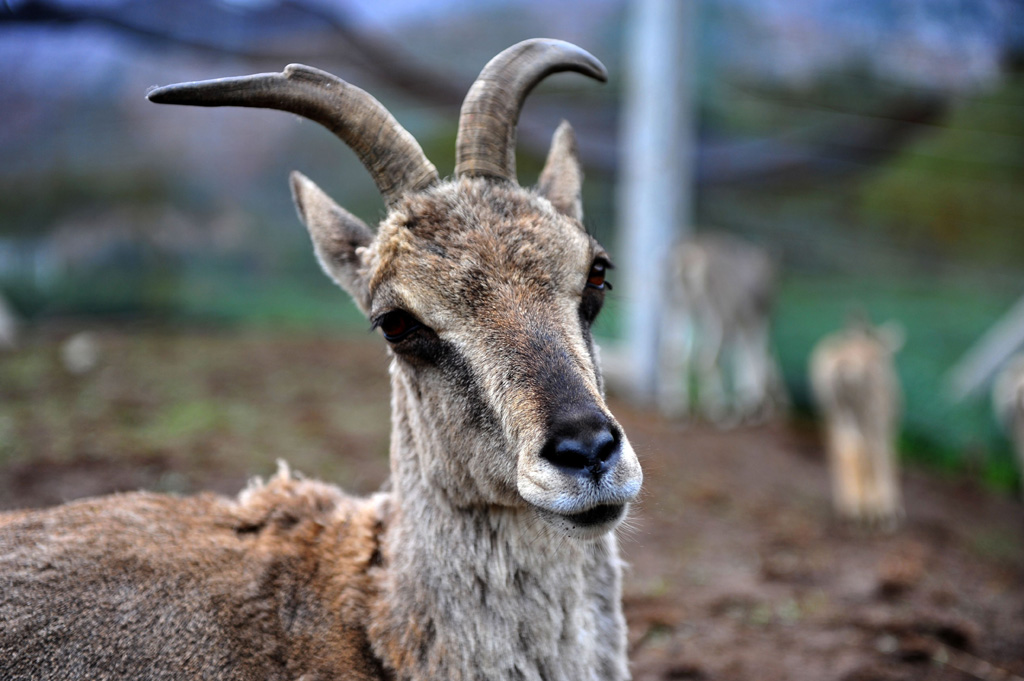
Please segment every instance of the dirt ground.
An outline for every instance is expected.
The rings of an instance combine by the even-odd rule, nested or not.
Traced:
[[[668,422],[613,399],[611,403],[640,457],[646,476],[644,496],[619,534],[627,569],[624,596],[634,678],[781,681],[1003,680],[1024,678],[1024,509],[1019,501],[993,495],[974,484],[912,469],[903,475],[908,521],[896,534],[880,536],[842,526],[830,518],[823,454],[814,430],[785,424],[725,432]],[[139,488],[186,492],[204,488],[234,494],[251,474],[269,474],[277,457],[289,459],[294,467],[361,493],[374,489],[386,476],[387,399],[386,358],[377,338],[108,328],[94,330],[97,366],[83,375],[68,374],[58,357],[69,328],[37,332],[23,350],[0,357],[0,508],[43,506],[79,497]]]

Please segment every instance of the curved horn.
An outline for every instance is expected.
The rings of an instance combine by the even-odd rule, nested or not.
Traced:
[[[439,175],[414,138],[395,119],[380,102],[364,91],[324,71],[300,64],[291,64],[282,72],[177,84],[156,88],[146,94],[151,102],[203,106],[238,106],[276,109],[293,113],[317,122],[329,129],[354,151],[373,178],[387,205],[391,206],[405,193],[421,190],[437,182]]]
[[[584,50],[568,42],[550,39],[530,39],[509,47],[491,60],[484,68],[470,89],[462,105],[457,138],[456,163],[456,176],[487,176],[516,182],[515,148],[517,123],[524,100],[531,90],[548,75],[564,71],[574,71],[603,82],[607,81],[607,73],[601,62]]]

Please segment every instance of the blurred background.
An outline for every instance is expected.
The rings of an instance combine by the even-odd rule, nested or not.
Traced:
[[[319,270],[290,200],[287,173],[298,168],[364,221],[375,223],[385,212],[374,185],[352,152],[319,125],[273,110],[156,106],[144,98],[153,85],[272,71],[299,61],[334,73],[376,96],[418,140],[443,176],[452,172],[459,105],[483,63],[516,41],[541,35],[575,42],[601,59],[610,73],[604,87],[572,73],[552,76],[528,98],[519,125],[518,166],[521,185],[535,182],[555,127],[563,117],[575,126],[586,173],[586,223],[618,264],[597,330],[612,391],[611,404],[645,467],[645,493],[619,535],[627,569],[624,593],[634,679],[756,679],[760,681],[982,681],[1024,679],[1024,548],[1018,464],[989,399],[995,378],[1024,341],[1024,3],[1014,0],[4,0],[0,4],[0,509],[43,506],[90,495],[141,488],[178,493],[207,489],[234,495],[251,475],[270,475],[277,459],[359,494],[377,489],[388,473],[388,360],[383,343],[349,301]],[[674,336],[672,243],[708,234],[729,235],[729,252],[761,254],[719,271],[755,286],[738,298],[774,301],[771,336],[787,400],[768,424],[664,417],[658,381],[676,380],[656,355],[668,340],[693,343],[693,327]],[[894,534],[836,521],[830,500],[827,456],[807,374],[811,349],[855,314],[896,325],[905,340],[894,360],[905,397],[898,440],[906,521]],[[758,261],[771,263],[778,275],[777,294],[757,288]]]
[[[630,77],[629,46],[643,45],[636,10],[627,0],[404,0],[5,0],[0,9],[0,289],[26,332],[69,320],[84,328],[125,321],[226,328],[358,329],[366,324],[315,267],[287,191],[286,173],[296,167],[317,180],[343,205],[370,222],[382,216],[382,203],[353,155],[317,125],[277,112],[152,106],[143,96],[153,85],[273,70],[297,60],[333,72],[376,95],[419,140],[442,174],[451,173],[458,106],[485,60],[513,42],[542,34],[585,46],[609,67],[610,82],[601,88],[572,74],[552,77],[527,102],[520,131],[519,171],[524,185],[534,181],[553,128],[563,116],[576,126],[587,173],[585,202],[589,227],[613,252],[629,251],[633,226],[618,188]],[[902,454],[946,469],[973,473],[1004,490],[1017,483],[1013,457],[987,403],[991,366],[975,367],[959,400],[950,399],[950,372],[1024,293],[1024,240],[1016,238],[1024,209],[1024,8],[1013,0],[787,0],[706,0],[690,5],[674,39],[687,42],[676,71],[685,78],[680,196],[689,197],[670,230],[678,235],[712,228],[738,235],[770,251],[783,275],[773,334],[797,417],[809,409],[805,362],[813,344],[858,307],[877,321],[899,320],[908,337],[897,363],[907,397]],[[599,331],[607,344],[628,340],[627,314],[635,288],[616,294]],[[21,457],[9,399],[0,409],[0,458]]]

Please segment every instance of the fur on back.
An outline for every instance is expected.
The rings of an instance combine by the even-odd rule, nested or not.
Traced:
[[[357,500],[326,484],[293,478],[285,468],[266,484],[255,483],[234,499],[207,494],[184,498],[141,492],[80,501],[54,508],[0,515],[0,677],[6,681],[50,679],[288,679],[381,678],[362,626],[373,589],[367,572],[375,559],[384,498]]]

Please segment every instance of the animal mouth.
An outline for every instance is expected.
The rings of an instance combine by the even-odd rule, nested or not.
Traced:
[[[565,533],[566,535],[580,539],[591,539],[601,536],[613,529],[625,514],[628,504],[601,504],[578,513],[560,513],[545,509],[535,507],[540,516],[549,524]]]
[[[617,522],[623,515],[626,507],[625,504],[602,504],[582,512],[562,516],[567,520],[577,526],[583,528],[590,528]]]

